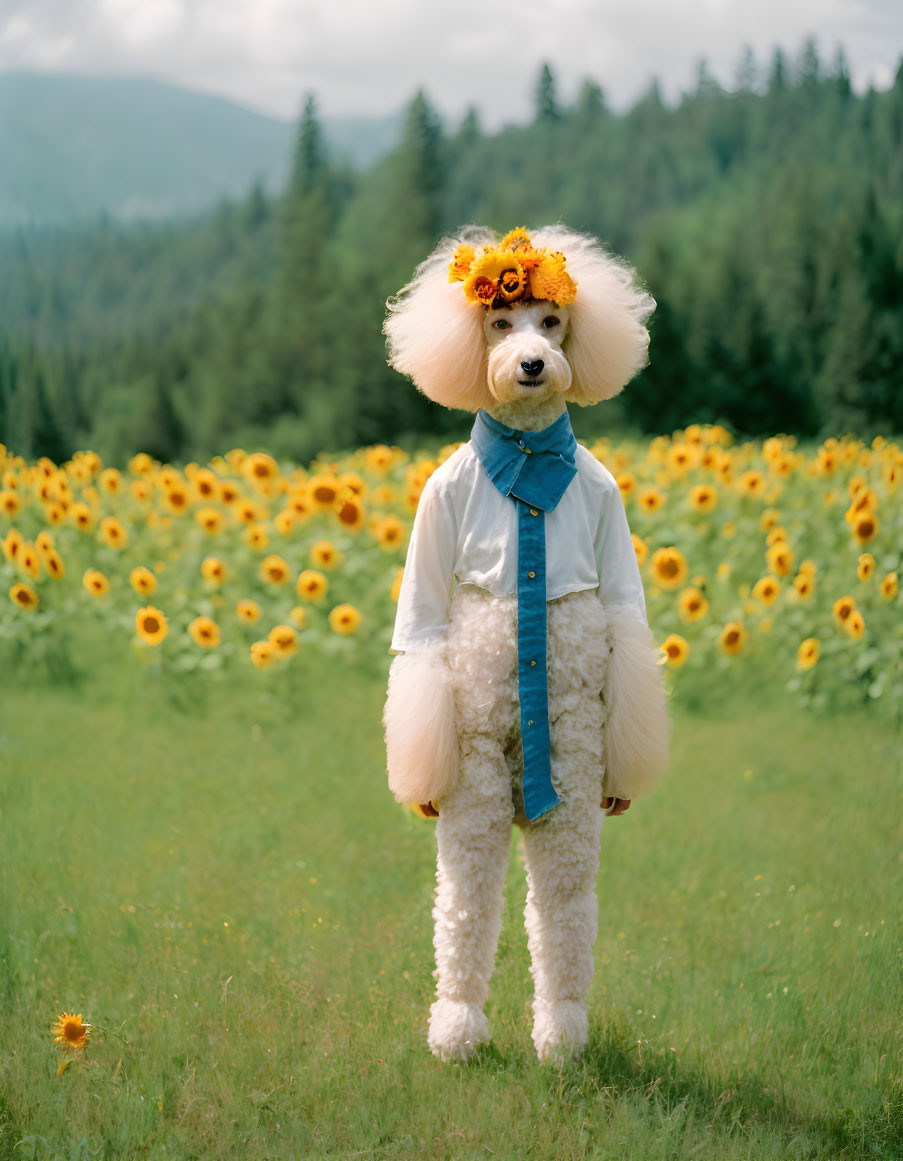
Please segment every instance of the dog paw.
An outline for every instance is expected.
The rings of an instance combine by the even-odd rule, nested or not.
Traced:
[[[588,1038],[588,1016],[586,1006],[582,1001],[535,1001],[534,1006],[534,1024],[532,1037],[540,1062],[550,1063],[576,1057],[586,1045]]]
[[[428,1042],[432,1053],[444,1061],[462,1061],[470,1059],[477,1053],[480,1044],[488,1042],[490,1038],[488,1020],[479,1005],[447,999],[438,999],[431,1005]]]

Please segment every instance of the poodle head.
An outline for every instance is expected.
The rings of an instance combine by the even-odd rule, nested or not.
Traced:
[[[524,397],[543,399],[560,392],[566,400],[586,406],[614,396],[648,362],[648,334],[645,324],[656,303],[637,283],[633,269],[604,250],[594,238],[556,226],[529,231],[535,249],[560,252],[576,289],[571,305],[530,297],[507,305],[496,300],[487,306],[465,294],[461,280],[449,281],[449,269],[461,248],[494,248],[498,241],[492,231],[472,226],[441,242],[416,271],[412,281],[387,303],[389,314],[383,327],[388,340],[390,366],[412,378],[419,391],[444,406],[472,411]]]

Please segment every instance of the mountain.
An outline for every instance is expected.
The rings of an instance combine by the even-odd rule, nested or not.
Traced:
[[[11,72],[0,75],[0,227],[23,223],[67,223],[105,213],[118,220],[177,218],[207,209],[222,198],[245,195],[256,180],[271,194],[281,189],[289,173],[296,124],[258,113],[225,98],[204,94],[150,78],[128,77],[96,78],[54,74]],[[392,148],[399,134],[400,118],[350,117],[324,121],[324,132],[334,156],[364,167]]]

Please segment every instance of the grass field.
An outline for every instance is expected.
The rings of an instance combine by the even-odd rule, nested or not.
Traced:
[[[893,1158],[903,1154],[899,900],[903,870],[899,801],[900,741],[889,723],[860,712],[817,718],[768,697],[725,699],[702,710],[675,698],[674,764],[664,790],[604,827],[590,1048],[579,1062],[545,1069],[535,1062],[529,1032],[530,981],[522,914],[525,889],[516,835],[512,839],[506,914],[489,1011],[495,1042],[471,1065],[441,1065],[426,1049],[426,1019],[433,986],[430,912],[434,856],[433,828],[394,804],[386,789],[380,729],[383,672],[298,657],[293,670],[216,683],[187,709],[178,678],[143,674],[129,663],[99,665],[81,688],[18,685],[8,673],[1,688],[2,926],[0,936],[0,1158],[543,1158]],[[61,1076],[50,1027],[65,1009],[102,1028]]]

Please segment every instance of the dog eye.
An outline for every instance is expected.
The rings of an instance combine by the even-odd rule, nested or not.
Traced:
[[[512,325],[507,319],[497,319],[491,324],[492,328],[500,331],[510,329]]]
[[[547,328],[551,328],[559,325],[560,320],[557,316],[549,315],[544,318],[542,325]]]

